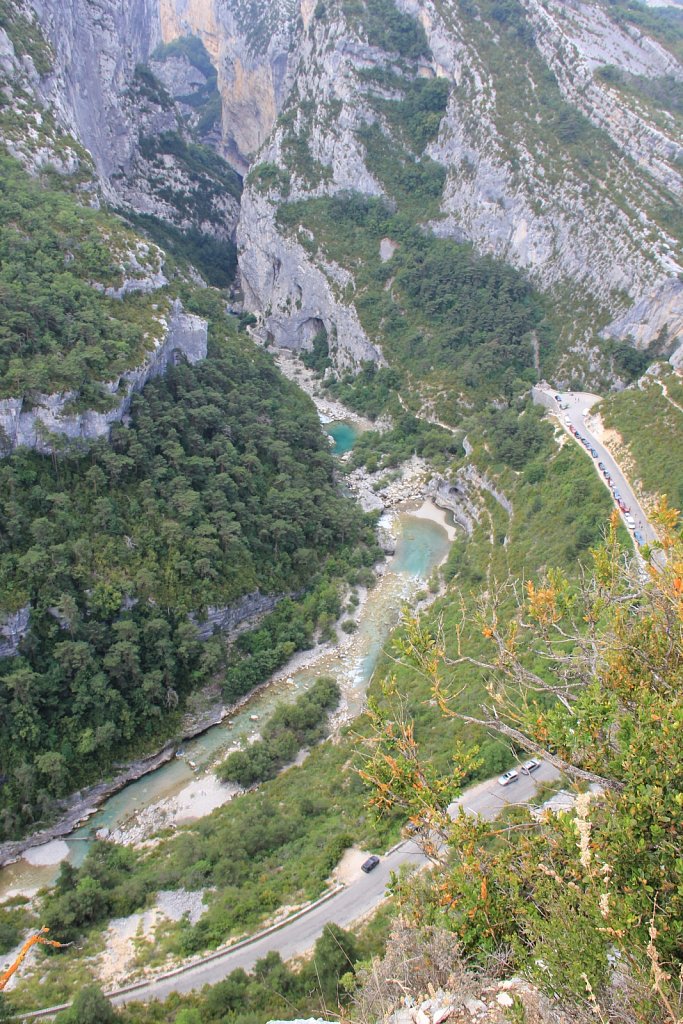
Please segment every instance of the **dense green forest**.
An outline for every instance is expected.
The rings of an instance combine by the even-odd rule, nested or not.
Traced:
[[[0,152],[0,397],[21,396],[30,388],[47,393],[75,389],[85,396],[91,406],[102,399],[95,382],[112,380],[122,371],[137,364],[162,331],[159,318],[164,309],[164,295],[131,294],[120,300],[103,295],[103,286],[120,286],[132,252],[141,266],[127,270],[131,277],[158,270],[162,254],[153,247],[143,257],[138,239],[110,214],[84,207],[56,176],[40,181],[30,177],[17,161]]]
[[[333,461],[311,402],[278,374],[270,359],[220,316],[220,303],[205,292],[197,309],[213,314],[210,357],[198,366],[179,365],[134,400],[130,427],[119,426],[86,454],[53,460],[23,449],[0,464],[0,590],[5,611],[31,605],[31,629],[18,657],[0,662],[0,799],[2,834],[12,835],[54,810],[54,800],[97,776],[133,750],[152,743],[175,725],[184,697],[214,673],[223,657],[219,642],[199,643],[188,613],[201,617],[209,606],[227,605],[246,592],[287,593],[309,590],[302,604],[287,599],[252,637],[242,637],[227,674],[226,697],[241,695],[299,647],[311,644],[316,625],[328,623],[339,604],[334,576],[357,573],[377,556],[371,531],[351,501],[339,495],[332,479]]]

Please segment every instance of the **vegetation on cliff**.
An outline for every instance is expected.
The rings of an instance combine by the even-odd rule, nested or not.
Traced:
[[[683,548],[677,514],[663,502],[656,516],[667,558],[664,568],[650,561],[647,572],[625,557],[614,526],[593,555],[593,567],[576,581],[554,570],[538,581],[500,583],[480,595],[474,624],[483,640],[473,649],[460,632],[433,630],[408,619],[400,648],[408,664],[422,676],[447,721],[486,729],[523,751],[545,757],[563,771],[576,800],[568,813],[534,813],[516,806],[495,824],[462,816],[452,823],[445,812],[454,783],[470,765],[474,751],[455,753],[455,767],[437,776],[408,718],[395,707],[375,713],[375,739],[362,774],[375,788],[374,804],[381,813],[399,808],[426,832],[438,865],[433,873],[395,891],[401,912],[419,926],[437,925],[457,934],[464,955],[485,964],[493,957],[511,972],[522,972],[563,1002],[604,1019],[668,1022],[678,1020],[683,878],[681,858],[681,757],[679,735],[683,722],[683,607],[681,603]],[[460,699],[461,673],[474,665],[487,679],[488,699],[476,713],[464,709]],[[446,844],[439,854],[432,845],[435,834]]]
[[[372,534],[351,501],[339,495],[332,478],[333,462],[311,402],[279,374],[270,360],[222,317],[218,300],[205,293],[197,310],[213,315],[210,358],[197,366],[178,365],[134,399],[131,425],[116,427],[109,442],[95,443],[88,453],[54,460],[23,449],[0,463],[0,590],[5,610],[31,605],[31,627],[18,656],[0,662],[0,774],[0,819],[3,836],[10,836],[54,812],[54,801],[108,770],[111,764],[174,729],[185,696],[214,673],[224,657],[219,639],[201,645],[189,613],[204,617],[209,606],[228,605],[247,592],[277,593],[308,591],[303,603],[284,601],[253,637],[243,637],[231,657],[225,696],[240,697],[299,648],[311,645],[316,627],[328,624],[340,608],[334,577],[357,573],[377,556]]]
[[[162,332],[164,294],[131,294],[122,299],[106,297],[104,287],[120,287],[126,275],[134,279],[152,274],[159,269],[161,253],[145,246],[113,216],[84,206],[55,179],[42,182],[30,177],[16,160],[0,153],[0,397],[21,397],[29,390],[50,393],[74,389],[92,405],[104,399],[97,382],[114,380],[123,370],[137,366]]]

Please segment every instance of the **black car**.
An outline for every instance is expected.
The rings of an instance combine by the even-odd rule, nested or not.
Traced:
[[[371,855],[361,866],[361,870],[365,873],[369,873],[373,870],[378,866],[380,862],[380,858],[376,855]]]

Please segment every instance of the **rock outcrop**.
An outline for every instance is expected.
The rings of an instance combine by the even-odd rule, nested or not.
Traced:
[[[396,0],[397,8],[422,24],[430,49],[409,62],[369,41],[360,17],[336,2],[316,6],[312,0],[64,0],[20,0],[28,12],[35,11],[52,50],[52,71],[38,70],[32,57],[15,53],[6,34],[0,30],[0,77],[16,81],[11,102],[23,111],[30,131],[15,133],[0,119],[0,136],[33,167],[52,162],[65,171],[92,160],[101,192],[116,203],[224,241],[238,235],[246,309],[258,315],[261,340],[295,349],[306,348],[324,326],[339,366],[353,367],[368,359],[381,360],[381,338],[368,338],[353,307],[354,268],[337,266],[318,251],[305,223],[293,234],[281,227],[277,212],[284,202],[349,190],[380,196],[385,188],[370,170],[359,131],[370,122],[381,126],[389,148],[402,142],[372,98],[392,99],[391,79],[438,76],[451,84],[448,106],[428,155],[447,169],[440,214],[430,225],[436,233],[466,241],[519,267],[560,299],[568,343],[583,351],[596,337],[586,323],[608,324],[607,335],[661,351],[674,349],[683,335],[683,294],[680,257],[667,213],[681,194],[681,144],[672,118],[643,99],[639,83],[682,80],[683,69],[671,50],[644,32],[611,16],[609,8],[580,0],[568,7],[559,0],[523,0],[515,13],[483,10],[481,18],[453,0]],[[182,146],[193,145],[198,133],[241,173],[255,164],[273,165],[288,181],[268,188],[253,174],[239,211],[239,192],[220,169],[190,158]],[[202,40],[216,78],[179,50],[158,49],[190,35]],[[220,116],[200,127],[195,98],[214,88]],[[634,89],[622,89],[601,72],[611,68],[630,76]]]
[[[432,54],[408,72],[404,61],[399,73],[439,76],[452,83],[448,107],[437,139],[426,152],[447,169],[441,217],[430,226],[438,234],[466,241],[525,270],[539,286],[563,297],[569,342],[581,348],[592,339],[570,310],[588,308],[593,322],[609,323],[607,334],[645,348],[655,344],[671,350],[683,335],[683,291],[677,279],[682,267],[663,209],[674,209],[674,196],[681,193],[680,140],[647,111],[647,107],[596,77],[596,71],[613,63],[644,79],[681,78],[683,70],[669,50],[635,29],[618,25],[604,8],[578,2],[568,15],[565,5],[524,0],[520,40],[498,66],[490,54],[512,30],[494,19],[484,26],[459,5],[428,0],[397,0],[397,6],[423,24]],[[285,238],[276,214],[281,203],[350,189],[369,195],[382,194],[382,186],[369,171],[358,131],[367,123],[382,121],[368,96],[381,90],[381,71],[399,72],[396,56],[368,45],[351,22],[330,5],[323,20],[312,19],[298,41],[299,62],[292,92],[258,161],[281,168],[289,177],[289,188],[264,189],[256,175],[248,183],[237,233],[247,308],[262,316],[261,335],[287,347],[306,347],[301,327],[313,316],[329,325],[338,315],[328,296],[317,311],[300,306],[312,281],[318,293],[324,286],[347,307],[353,303],[353,269],[327,266],[304,215],[296,237]],[[510,117],[498,96],[527,90]],[[307,150],[308,181],[301,173],[301,143]],[[389,149],[394,145],[390,128],[383,123]],[[366,339],[379,351],[378,338]],[[588,150],[598,163],[584,160]]]
[[[339,367],[358,368],[364,360],[383,362],[379,348],[370,342],[361,324],[354,305],[341,297],[342,288],[352,283],[350,273],[327,262],[324,267],[310,257],[300,241],[283,235],[277,228],[275,221],[276,210],[269,197],[250,190],[244,196],[238,236],[241,279],[246,310],[256,313],[265,313],[256,332],[263,341],[296,351],[311,349],[314,338],[323,328],[326,332],[331,353]]]
[[[18,652],[19,645],[28,632],[30,623],[30,606],[26,605],[17,611],[0,618],[0,658],[14,657]]]
[[[244,596],[229,606],[221,607],[209,607],[204,618],[198,620],[196,616],[190,614],[190,619],[196,626],[199,639],[205,640],[211,637],[214,633],[219,632],[228,636],[236,631],[240,627],[247,627],[262,615],[274,609],[284,595],[263,595],[258,590]]]
[[[142,364],[103,384],[103,388],[116,403],[107,412],[99,412],[89,409],[79,412],[71,412],[69,408],[79,396],[73,392],[46,395],[38,393],[0,400],[0,449],[5,455],[21,445],[46,453],[62,448],[66,444],[87,441],[108,435],[113,423],[121,421],[130,408],[133,395],[141,390],[150,379],[163,373],[169,365],[183,357],[194,364],[207,356],[207,323],[199,317],[185,313],[177,299],[171,307],[160,338]]]

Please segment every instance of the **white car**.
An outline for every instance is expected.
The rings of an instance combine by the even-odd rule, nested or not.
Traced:
[[[627,526],[631,530],[635,530],[636,526],[635,520],[634,520],[633,516],[628,513],[624,514],[624,520]]]
[[[569,416],[567,415],[565,415],[564,420],[565,424],[569,426],[570,424],[571,426],[571,420]]]
[[[512,782],[517,780],[519,777],[517,770],[511,769],[500,776],[497,781],[502,786],[507,786]]]
[[[541,765],[541,761],[536,758],[532,758],[523,764],[522,764],[520,769],[523,775],[529,775],[533,772],[537,770]]]

